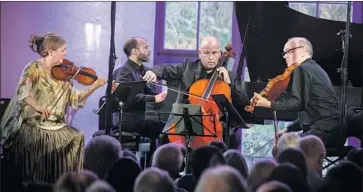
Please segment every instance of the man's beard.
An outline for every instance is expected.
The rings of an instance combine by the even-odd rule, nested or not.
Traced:
[[[137,59],[141,62],[148,62],[149,60],[148,56],[144,54],[140,54]]]

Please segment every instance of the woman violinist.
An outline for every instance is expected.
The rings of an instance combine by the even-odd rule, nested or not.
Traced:
[[[221,76],[212,89],[212,94],[215,94],[215,87],[222,87],[217,92],[224,94],[232,99],[231,103],[235,106],[244,106],[248,103],[247,96],[242,95],[240,78],[234,73],[229,71],[223,66],[218,66],[222,54],[221,53],[220,46],[216,37],[208,36],[202,39],[198,52],[200,60],[193,62],[187,62],[177,65],[168,65],[146,72],[143,78],[147,81],[155,81],[158,79],[166,80],[172,84],[176,83],[179,90],[188,91],[189,95],[183,95],[179,93],[177,97],[176,103],[182,103],[197,104],[191,100],[198,99],[194,96],[202,96],[201,93],[207,90],[207,84],[199,83],[198,82],[203,82],[199,80],[211,79],[215,71]],[[211,125],[208,129],[204,129],[204,135],[212,135],[216,133],[217,137],[207,137],[197,136],[193,137],[191,144],[191,148],[195,149],[196,148],[204,145],[208,145],[211,141],[217,140],[222,141],[222,130],[217,128],[215,133],[211,124],[203,121],[203,126]],[[184,146],[184,136],[170,135],[168,137],[170,142],[181,142]],[[208,101],[203,104],[207,104],[214,99],[210,97]],[[205,113],[209,113],[207,110]],[[164,129],[165,132],[168,129]]]
[[[9,104],[1,120],[1,144],[4,149],[4,154],[6,162],[20,171],[23,183],[35,183],[40,182],[53,183],[64,173],[81,169],[83,163],[82,159],[83,157],[84,139],[83,134],[79,132],[65,123],[65,115],[66,107],[79,108],[83,106],[87,98],[97,89],[106,83],[105,79],[101,78],[97,79],[88,90],[82,91],[76,90],[70,82],[57,80],[51,74],[52,67],[61,64],[65,58],[66,54],[66,41],[61,37],[53,33],[42,36],[33,35],[30,40],[30,48],[42,57],[27,64],[21,75],[16,91]]]

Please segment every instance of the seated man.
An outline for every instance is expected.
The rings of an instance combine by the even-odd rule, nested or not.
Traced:
[[[162,126],[149,126],[145,121],[145,110],[146,102],[153,102],[160,103],[165,99],[166,95],[164,92],[157,94],[155,90],[151,85],[147,84],[143,90],[134,98],[133,102],[130,106],[123,110],[122,122],[122,130],[136,132],[143,136],[154,138],[158,138],[162,128]],[[149,46],[146,40],[140,37],[135,37],[127,40],[124,45],[123,49],[128,59],[122,67],[118,69],[118,73],[115,80],[118,83],[139,81],[143,81],[142,76],[146,71],[150,70],[148,67],[144,66],[144,62],[148,62],[150,58],[151,51],[149,50]],[[113,123],[114,127],[118,127],[119,123],[119,113],[114,113],[113,118]]]
[[[223,65],[216,68],[221,57],[221,53],[220,46],[216,37],[212,36],[208,36],[201,39],[200,48],[198,51],[200,59],[194,62],[187,62],[177,65],[165,65],[152,71],[147,71],[143,79],[147,81],[165,80],[168,81],[179,81],[178,89],[189,92],[193,84],[199,80],[206,79],[210,79],[215,70],[221,77],[221,81],[227,84],[231,94],[232,103],[243,117],[247,113],[242,109],[248,102],[247,98],[241,89],[242,87],[240,78],[234,72],[228,71]],[[214,140],[222,141],[222,128],[210,124],[211,126],[207,128],[204,127],[208,126],[204,124],[203,127],[205,130],[203,135],[209,135],[209,137],[195,136],[192,139],[190,147],[194,149],[198,147],[207,145]],[[182,136],[169,136],[170,142],[179,142],[184,144],[184,139]],[[187,97],[187,96],[179,94],[176,103],[189,103]],[[233,145],[234,134],[231,138],[230,148],[236,148],[237,141]],[[217,137],[211,137],[211,135],[217,135]],[[202,87],[200,91],[205,90]],[[205,113],[210,114],[210,111]]]
[[[313,48],[310,42],[306,38],[296,37],[288,40],[284,47],[283,57],[286,62],[288,67],[294,64],[298,66],[292,71],[290,83],[285,95],[272,102],[256,93],[253,99],[257,100],[256,106],[259,106],[276,110],[294,110],[298,111],[299,117],[295,122],[279,133],[280,135],[287,132],[303,130],[302,136],[309,135],[314,135],[319,137],[323,142],[326,148],[332,148],[342,146],[346,139],[345,135],[340,136],[341,130],[341,121],[339,104],[330,79],[326,72],[312,59],[313,53]]]

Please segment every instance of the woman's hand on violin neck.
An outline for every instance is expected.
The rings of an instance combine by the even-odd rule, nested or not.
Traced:
[[[106,84],[107,81],[103,78],[99,77],[93,84],[92,86],[96,89],[99,89],[97,88],[101,87]]]
[[[256,102],[256,106],[268,108],[271,108],[271,102],[267,100],[267,99],[263,97],[259,94],[258,93],[254,93],[254,97],[250,100],[251,103]]]
[[[217,73],[218,72],[220,76],[222,76],[224,82],[228,84],[232,83],[231,82],[228,71],[225,67],[220,67],[217,69]]]

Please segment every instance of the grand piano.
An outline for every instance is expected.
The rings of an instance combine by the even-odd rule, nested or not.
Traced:
[[[341,74],[337,72],[341,65],[343,55],[341,36],[336,35],[338,32],[345,29],[346,22],[334,21],[312,17],[297,11],[289,7],[287,2],[235,2],[235,9],[240,33],[244,44],[241,58],[245,58],[248,68],[251,82],[245,82],[243,86],[250,98],[253,96],[253,92],[259,92],[264,88],[268,81],[278,75],[283,73],[286,66],[281,54],[284,45],[289,37],[300,36],[308,38],[312,43],[314,50],[314,54],[313,59],[316,60],[329,75],[336,91],[338,97],[340,100],[341,88]],[[351,33],[352,37],[349,43],[348,66],[348,86],[346,90],[347,97],[346,104],[347,107],[356,106],[361,106],[362,102],[362,86],[363,80],[362,76],[363,54],[363,25],[351,23]],[[259,124],[265,119],[273,119],[272,111],[268,109],[257,108],[251,117],[247,117],[246,121]],[[289,121],[296,119],[296,112],[278,112],[277,119]],[[239,60],[240,69],[244,59]],[[239,76],[242,70],[238,70]]]
[[[241,1],[234,4],[239,28],[242,40],[244,39],[243,51],[241,57],[245,56],[248,67],[251,82],[244,82],[242,88],[251,99],[254,92],[260,92],[267,85],[268,80],[282,73],[286,67],[285,63],[281,55],[284,45],[288,38],[296,36],[302,36],[308,38],[314,46],[314,58],[327,72],[331,79],[340,101],[341,86],[340,73],[337,72],[341,64],[343,54],[341,36],[337,36],[338,31],[345,29],[346,22],[334,21],[312,17],[296,11],[288,6],[288,2],[245,2]],[[351,30],[352,38],[349,43],[348,76],[350,86],[347,87],[346,92],[347,97],[346,104],[347,107],[360,106],[362,102],[362,86],[363,80],[362,76],[363,54],[363,24],[351,24]],[[166,100],[158,104],[152,103],[148,103],[146,107],[146,118],[150,120],[160,119],[166,123],[168,116],[166,113],[170,113],[172,104],[176,101],[177,93],[169,90]],[[274,116],[271,110],[257,107],[253,113],[241,114],[246,123],[263,124],[265,120],[273,120]],[[287,111],[279,111],[276,119],[284,121],[294,121],[297,117],[297,112]],[[178,82],[167,82],[167,86],[177,87]],[[238,64],[240,69],[244,61],[241,59]],[[241,70],[237,70],[240,76]]]

